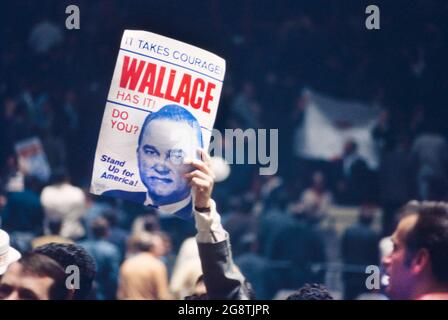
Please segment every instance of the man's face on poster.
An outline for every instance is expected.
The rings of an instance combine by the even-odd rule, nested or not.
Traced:
[[[191,166],[183,163],[186,158],[192,159],[196,158],[197,148],[200,147],[197,130],[192,127],[185,121],[175,121],[167,119],[156,119],[149,122],[146,126],[142,135],[140,144],[138,148],[138,161],[141,180],[146,187],[149,195],[153,200],[162,204],[170,203],[182,200],[188,196],[190,190],[186,180],[184,174],[193,170]]]

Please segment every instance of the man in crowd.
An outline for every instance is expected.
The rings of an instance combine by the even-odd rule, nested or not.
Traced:
[[[73,294],[70,298],[74,300],[79,300],[92,299],[92,286],[96,271],[95,263],[93,259],[84,248],[76,244],[58,243],[51,243],[35,248],[33,252],[44,255],[54,260],[62,267],[64,271],[70,266],[77,266],[79,269],[79,288],[75,290]]]
[[[344,299],[349,300],[355,299],[359,295],[369,290],[365,287],[365,271],[367,266],[372,265],[377,265],[379,261],[379,252],[378,244],[380,240],[380,235],[371,227],[375,217],[376,209],[374,206],[363,205],[360,209],[357,223],[350,226],[346,229],[342,237],[341,246],[342,257],[344,264],[351,267],[343,272],[344,286]]]
[[[116,294],[118,273],[120,264],[121,256],[118,248],[107,240],[109,232],[109,225],[106,219],[101,216],[93,221],[90,227],[93,235],[93,239],[89,239],[81,242],[79,244],[84,247],[89,254],[94,258],[96,266],[96,282],[97,287],[96,294],[97,299],[102,300],[107,300],[114,299]]]
[[[42,191],[40,199],[45,213],[45,226],[47,227],[49,219],[60,219],[62,222],[62,226],[60,234],[63,237],[75,240],[81,238],[86,234],[80,220],[84,215],[86,208],[86,200],[83,190],[71,184],[68,174],[62,169],[59,169],[53,175],[53,184],[45,187]]]
[[[47,222],[48,226],[48,229],[49,233],[45,235],[35,238],[32,240],[31,245],[33,249],[46,244],[51,243],[73,243],[73,241],[67,238],[65,238],[59,235],[61,230],[62,224],[62,223],[61,219],[55,218],[56,219],[51,219]]]
[[[46,256],[35,253],[30,253],[25,255],[19,260],[10,265],[7,271],[2,278],[0,284],[0,300],[62,300],[69,299],[74,292],[66,288],[66,275],[62,267],[54,260]]]
[[[168,288],[168,280],[167,269],[163,262],[158,258],[157,250],[158,246],[156,242],[158,240],[157,236],[147,232],[141,231],[136,237],[138,253],[131,257],[125,260],[120,269],[120,273],[119,286],[117,294],[117,298],[121,300],[163,300],[171,298]]]
[[[440,202],[422,202],[412,201],[402,209],[402,217],[392,237],[393,245],[393,251],[383,259],[383,263],[389,276],[389,284],[385,292],[393,299],[442,300],[448,300],[448,203]]]
[[[364,201],[366,197],[370,196],[369,189],[370,180],[368,167],[366,162],[360,154],[358,150],[358,144],[353,140],[348,140],[344,145],[344,147],[341,159],[335,162],[336,178],[338,180],[337,187],[337,197],[341,203],[353,205],[359,204]]]
[[[42,234],[42,228],[44,215],[39,196],[39,183],[37,179],[33,177],[25,177],[24,190],[19,192],[12,192],[8,193],[7,204],[2,215],[2,228],[9,233],[14,240],[14,233],[19,234],[28,234],[32,237]]]

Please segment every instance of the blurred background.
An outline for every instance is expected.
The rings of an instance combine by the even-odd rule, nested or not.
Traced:
[[[379,264],[380,256],[389,250],[386,237],[394,230],[396,211],[409,200],[446,200],[448,176],[447,116],[448,70],[447,23],[448,3],[442,0],[388,1],[335,1],[327,0],[270,2],[248,0],[232,1],[117,1],[30,1],[4,1],[0,15],[0,227],[10,234],[14,245],[23,252],[44,241],[77,241],[93,252],[98,264],[97,299],[112,299],[116,297],[119,268],[124,259],[140,249],[142,231],[151,234],[151,251],[165,266],[172,297],[181,298],[190,293],[197,278],[201,273],[194,242],[189,241],[195,233],[194,224],[176,218],[158,215],[154,210],[116,199],[99,197],[88,193],[100,124],[123,29],[146,30],[189,43],[217,54],[227,60],[227,70],[215,127],[221,130],[228,128],[271,128],[279,130],[279,170],[275,176],[260,176],[258,165],[231,165],[229,178],[215,185],[214,196],[225,227],[229,231],[235,261],[254,288],[258,298],[273,299],[308,282],[323,282],[337,298],[354,299],[365,292],[365,266]],[[65,7],[75,3],[80,9],[80,30],[67,30]],[[380,30],[367,30],[365,7],[375,3],[380,9]],[[19,155],[44,151],[45,158],[31,169],[19,159]],[[108,253],[112,260],[103,259]]]

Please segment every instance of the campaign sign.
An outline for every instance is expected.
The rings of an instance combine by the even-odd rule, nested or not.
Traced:
[[[192,170],[191,165],[184,164],[184,159],[198,158],[197,148],[208,149],[219,102],[225,71],[225,60],[207,51],[182,42],[149,32],[126,30],[123,35],[104,113],[96,151],[90,191],[95,194],[112,196],[156,207],[163,213],[175,214],[183,218],[191,217],[192,208],[191,189],[183,175]]]
[[[37,137],[34,137],[20,141],[15,144],[15,150],[18,157],[19,167],[23,170],[26,175],[30,176],[34,176],[42,182],[46,182],[49,180],[51,173],[50,167],[40,139]]]

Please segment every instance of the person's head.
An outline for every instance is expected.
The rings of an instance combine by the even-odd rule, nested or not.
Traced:
[[[344,156],[349,156],[356,153],[358,149],[358,146],[355,140],[349,139],[351,140],[346,141],[344,145]]]
[[[18,251],[10,246],[10,238],[7,232],[4,231],[0,229],[0,279],[10,265],[20,259],[21,255]]]
[[[237,212],[240,214],[248,215],[252,214],[253,210],[254,202],[250,197],[250,195],[245,195],[241,197],[240,200],[237,205]]]
[[[149,114],[146,118],[142,126],[138,141],[137,155],[140,177],[148,192],[148,194],[156,204],[161,205],[185,199],[189,194],[190,191],[186,179],[182,176],[193,168],[189,165],[184,164],[184,159],[188,158],[191,159],[197,158],[197,149],[203,146],[201,128],[198,122],[192,114],[183,107],[176,105],[167,105],[156,112]]]
[[[109,232],[109,224],[107,220],[103,217],[99,217],[95,219],[94,219],[91,224],[91,230],[94,238],[97,239],[103,239],[107,237]]]
[[[358,217],[359,223],[366,226],[370,226],[374,220],[376,212],[376,207],[368,204],[363,204],[360,209]]]
[[[164,255],[166,251],[165,246],[163,239],[159,233],[155,232],[151,233],[143,231],[135,235],[135,240],[136,249],[140,252],[150,252],[155,256],[160,257]]]
[[[119,220],[118,215],[116,210],[112,209],[107,209],[103,211],[102,215],[107,221],[110,227],[114,227],[118,225]]]
[[[143,217],[143,227],[144,231],[151,232],[155,232],[160,230],[160,226],[159,217],[156,215],[152,214],[148,214],[144,216]]]
[[[62,227],[62,220],[58,218],[53,218],[48,221],[48,228],[51,235],[59,235]]]
[[[256,92],[255,87],[252,82],[248,81],[246,81],[243,83],[242,90],[247,97],[252,98],[254,97]]]
[[[324,286],[320,284],[313,283],[315,284],[306,284],[302,287],[287,297],[286,300],[333,300],[333,298],[325,286]]]
[[[18,169],[18,158],[16,154],[9,154],[6,159],[6,163],[7,171],[14,172]]]
[[[45,255],[54,260],[65,270],[69,266],[74,265],[79,268],[80,279],[79,283],[80,289],[75,290],[73,298],[75,300],[82,300],[87,298],[91,290],[96,271],[94,259],[87,253],[85,249],[78,245],[74,244],[51,243],[40,246],[34,249],[34,252]]]
[[[20,260],[12,264],[2,278],[0,284],[0,300],[64,300],[69,298],[71,292],[66,287],[66,274],[60,265],[55,261],[47,256],[35,253],[27,253]]]
[[[26,189],[32,191],[36,193],[40,193],[41,189],[41,184],[38,179],[37,177],[28,175],[30,176],[25,176],[24,181],[25,190]]]
[[[17,107],[17,102],[11,97],[5,97],[3,105],[4,107],[2,111],[5,118],[12,118],[15,114]]]
[[[438,291],[448,291],[448,203],[438,202],[422,202],[412,201],[403,208],[401,218],[397,227],[392,236],[393,251],[382,260],[389,278],[389,284],[385,292],[393,299],[414,299],[423,294]]]
[[[318,171],[317,171],[313,173],[312,178],[312,185],[313,189],[321,191],[325,188],[325,178],[322,172]]]
[[[65,168],[61,167],[54,170],[50,178],[50,184],[62,184],[66,182],[69,182],[70,179],[68,173]]]
[[[266,205],[268,209],[271,208],[278,208],[281,212],[285,212],[289,202],[289,198],[286,187],[282,186],[273,190],[269,195],[268,201],[267,201]]]
[[[383,109],[379,114],[378,119],[379,119],[379,123],[384,124],[386,124],[388,120],[389,122],[390,116],[390,114],[388,110],[387,109]]]

